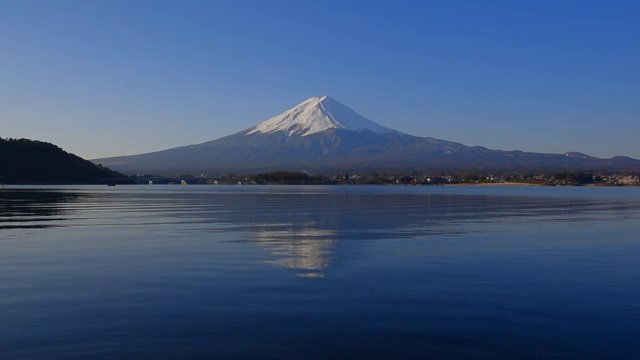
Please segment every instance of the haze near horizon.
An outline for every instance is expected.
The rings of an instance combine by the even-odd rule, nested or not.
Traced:
[[[0,45],[5,56],[0,57],[0,119],[2,137],[21,137],[51,142],[86,159],[148,152],[213,140],[254,126],[312,96],[329,95],[378,124],[406,133],[496,149],[556,153],[577,151],[604,158],[620,155],[640,158],[639,75],[637,69],[640,5],[634,2],[498,2],[409,2],[386,4],[373,2],[227,1],[207,2],[125,1],[25,1],[0,3]]]

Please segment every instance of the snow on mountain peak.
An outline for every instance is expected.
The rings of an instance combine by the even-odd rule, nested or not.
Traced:
[[[391,133],[396,131],[385,127],[365,118],[339,102],[327,96],[319,96],[310,98],[291,109],[284,112],[258,125],[246,134],[261,133],[271,133],[279,131],[285,132],[288,136],[295,135],[304,136],[332,129],[343,129],[355,131],[360,131],[367,130],[376,133]]]

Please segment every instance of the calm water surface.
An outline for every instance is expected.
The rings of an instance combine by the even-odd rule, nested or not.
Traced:
[[[640,353],[640,188],[545,188],[290,186],[83,186],[74,187],[13,187],[0,195],[0,359],[120,359],[229,358],[256,359],[419,358],[448,359],[638,359]]]

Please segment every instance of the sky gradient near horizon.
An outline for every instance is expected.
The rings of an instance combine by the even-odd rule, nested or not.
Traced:
[[[86,159],[143,153],[213,140],[249,128],[294,106],[312,96],[329,95],[369,119],[402,132],[496,149],[559,153],[577,151],[600,157],[622,155],[640,158],[640,2],[634,1],[307,1],[303,0],[165,1],[79,1],[0,1],[0,137],[28,138],[51,142]]]

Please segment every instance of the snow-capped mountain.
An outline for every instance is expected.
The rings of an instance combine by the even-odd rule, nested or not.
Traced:
[[[242,173],[253,173],[277,170],[308,171],[327,173],[337,171],[361,172],[368,171],[408,171],[469,172],[541,170],[545,171],[631,169],[640,169],[640,160],[623,157],[600,159],[577,153],[555,154],[546,154],[493,150],[482,147],[468,147],[458,143],[426,137],[408,135],[373,122],[330,97],[322,96],[309,98],[298,105],[249,129],[213,141],[155,152],[137,155],[98,159],[93,161],[118,171],[131,174],[139,173],[168,174],[201,173],[216,174],[233,172]]]
[[[326,96],[310,98],[291,109],[262,123],[250,130],[247,134],[262,133],[266,134],[277,132],[282,132],[288,136],[296,135],[305,136],[326,131],[330,129],[341,129],[355,131],[370,131],[377,134],[388,133],[396,133],[398,132],[378,124],[366,118],[355,112],[346,106],[331,98]]]

